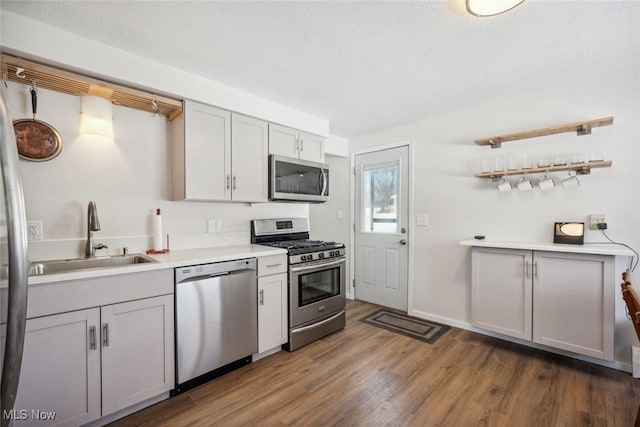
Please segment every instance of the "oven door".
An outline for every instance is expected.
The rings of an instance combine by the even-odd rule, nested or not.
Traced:
[[[344,309],[346,304],[345,291],[345,272],[346,258],[342,257],[328,261],[315,262],[292,266],[290,270],[290,327],[292,328],[334,312]]]

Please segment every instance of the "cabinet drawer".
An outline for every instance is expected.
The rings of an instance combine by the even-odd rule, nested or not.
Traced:
[[[276,255],[260,257],[258,259],[258,276],[263,276],[280,273],[287,272],[287,257],[286,253],[281,255]]]

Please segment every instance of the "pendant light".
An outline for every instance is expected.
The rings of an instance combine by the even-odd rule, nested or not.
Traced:
[[[471,14],[480,17],[494,16],[505,12],[512,9],[521,4],[525,0],[466,0],[466,9]]]

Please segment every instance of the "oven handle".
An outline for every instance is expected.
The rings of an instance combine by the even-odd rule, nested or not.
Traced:
[[[341,310],[340,312],[332,316],[317,323],[307,326],[295,329],[292,329],[291,332],[293,334],[297,333],[301,333],[307,330],[315,328],[330,322],[335,319],[344,314],[346,310]]]
[[[305,266],[297,267],[293,267],[289,270],[293,273],[296,273],[314,270],[318,270],[333,267],[342,264],[346,262],[346,257],[342,257],[336,261],[328,262],[323,262]]]

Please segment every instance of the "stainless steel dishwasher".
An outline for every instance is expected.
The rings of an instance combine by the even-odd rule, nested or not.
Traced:
[[[257,289],[256,258],[178,268],[175,270],[176,288],[176,385],[175,393],[181,392],[251,362],[252,354],[257,353],[258,342],[257,321]]]

